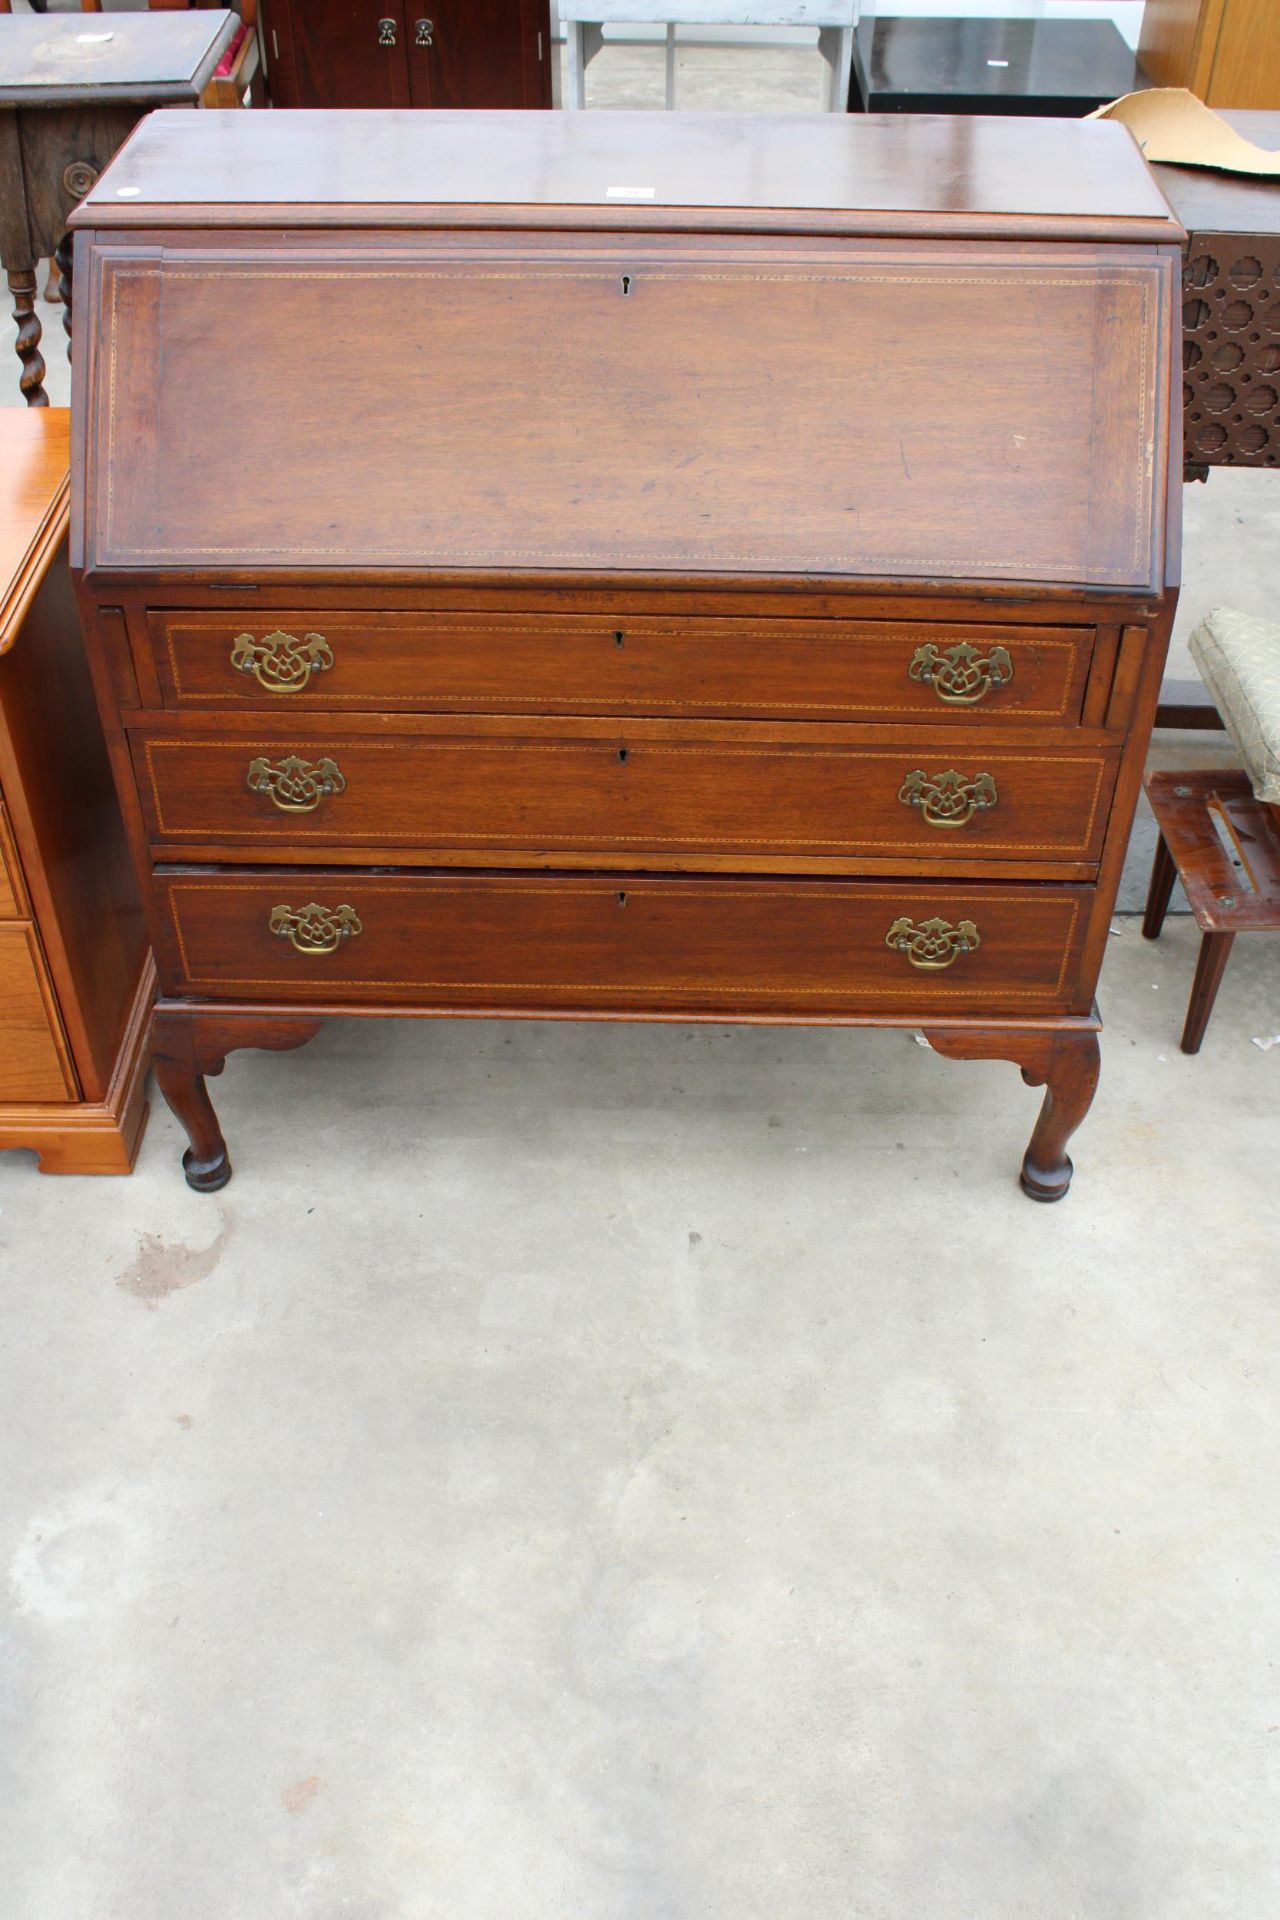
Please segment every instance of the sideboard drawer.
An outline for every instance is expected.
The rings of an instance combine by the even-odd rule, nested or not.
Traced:
[[[942,748],[804,744],[805,729],[772,729],[773,739],[729,742],[717,731],[692,725],[675,737],[488,733],[385,738],[318,730],[311,719],[305,733],[134,736],[133,747],[148,827],[156,847],[202,844],[242,848],[249,857],[288,861],[300,845],[401,850],[401,857],[471,848],[500,862],[501,850],[645,855],[651,868],[671,857],[752,855],[837,858],[899,854],[943,863],[958,856],[1093,861],[1098,857],[1116,765],[1115,751],[992,747],[990,733],[953,734]]]
[[[425,1008],[748,1014],[818,1017],[904,1009],[923,1021],[937,1011],[964,1009],[1023,1014],[1069,1008],[1091,897],[1090,888],[807,880],[618,879],[592,875],[414,875],[309,869],[271,875],[157,871],[156,885],[169,924],[160,959],[166,991],[295,1003],[413,1003]]]
[[[34,928],[19,921],[0,926],[0,1100],[25,1103],[70,1101],[76,1098],[77,1090],[59,1020],[55,998]]]
[[[1071,725],[1078,719],[1095,636],[1092,628],[837,620],[670,618],[616,614],[369,613],[219,609],[152,612],[148,618],[166,705],[245,703],[340,708],[685,716],[951,720],[975,716]]]

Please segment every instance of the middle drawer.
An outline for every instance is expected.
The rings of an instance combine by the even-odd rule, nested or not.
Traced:
[[[162,857],[199,848],[201,857],[293,860],[306,845],[373,858],[381,848],[398,861],[472,850],[488,864],[497,853],[645,857],[649,864],[687,857],[854,860],[860,856],[1091,864],[1098,859],[1116,767],[1115,749],[1009,747],[978,730],[893,744],[884,741],[732,740],[689,725],[675,738],[631,733],[487,732],[479,725],[464,732],[394,735],[308,729],[235,733],[141,729],[131,736],[147,832]]]

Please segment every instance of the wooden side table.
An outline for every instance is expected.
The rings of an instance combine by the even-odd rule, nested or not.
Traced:
[[[820,50],[829,67],[827,110],[843,113],[849,94],[859,0],[560,0],[559,11],[567,42],[563,104],[566,109],[585,109],[585,69],[602,45],[605,24],[665,25],[666,29],[666,109],[675,107],[675,26],[728,26],[817,27]]]
[[[105,15],[11,16],[0,18],[0,256],[14,301],[21,388],[29,406],[46,406],[40,322],[35,309],[38,261],[53,255],[59,268],[67,334],[71,332],[71,250],[66,234],[68,217],[143,115],[156,106],[197,106],[240,22],[234,13],[220,9],[185,12],[127,13]]]
[[[95,701],[68,570],[69,414],[65,409],[0,408],[0,1148],[35,1148],[45,1173],[126,1173],[131,1169],[146,1116],[144,1085],[155,974]]]
[[[1155,940],[1161,931],[1175,879],[1181,880],[1203,936],[1181,1043],[1183,1053],[1198,1053],[1235,938],[1238,932],[1280,930],[1280,832],[1273,809],[1255,798],[1247,775],[1237,770],[1149,772],[1144,787],[1160,830],[1143,927],[1144,937]],[[1218,825],[1238,851],[1243,873],[1231,862]]]

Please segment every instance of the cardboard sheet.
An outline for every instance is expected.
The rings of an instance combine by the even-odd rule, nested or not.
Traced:
[[[1187,88],[1154,88],[1129,94],[1091,114],[1090,118],[1119,120],[1132,131],[1148,162],[1163,162],[1216,169],[1260,177],[1280,177],[1280,152],[1267,150],[1246,139]]]

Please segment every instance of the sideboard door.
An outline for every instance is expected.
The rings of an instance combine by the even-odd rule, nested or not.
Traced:
[[[272,0],[264,19],[272,99],[277,106],[316,108],[402,108],[410,106],[408,42],[412,30],[406,0]]]
[[[537,108],[550,105],[550,33],[548,0],[408,0],[408,51],[412,104],[417,107],[506,109]]]

